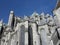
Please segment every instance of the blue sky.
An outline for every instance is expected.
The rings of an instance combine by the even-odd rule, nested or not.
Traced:
[[[9,13],[12,9],[14,12],[16,17],[17,16],[21,16],[21,17],[25,15],[29,16],[30,15],[35,11],[40,14],[42,12],[44,12],[46,14],[47,13],[52,14],[52,10],[53,10],[56,4],[56,1],[58,0],[0,0],[0,21],[2,18],[4,22],[7,23],[9,15]]]

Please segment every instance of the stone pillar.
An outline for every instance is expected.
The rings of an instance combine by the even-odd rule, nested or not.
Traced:
[[[14,36],[12,36],[11,43],[11,45],[14,45],[15,41],[14,43],[15,39],[14,41]]]
[[[25,44],[23,45],[28,45],[28,32],[25,32]]]
[[[10,36],[11,38],[10,33],[9,31],[7,35],[6,38],[7,36],[7,42],[8,40],[7,45],[9,45],[11,44],[11,41]]]
[[[56,45],[59,39],[58,38],[56,30],[52,35],[51,38],[53,40],[53,44]]]
[[[13,26],[14,24],[13,25],[14,21],[14,12],[12,10],[10,13],[8,24],[9,26]]]
[[[17,33],[13,34],[12,35],[11,39],[11,43],[8,43],[12,45],[17,45],[17,39],[18,37],[16,35]]]
[[[35,23],[33,23],[32,26],[33,38],[33,45],[40,45],[40,39],[37,33],[37,28]]]
[[[17,31],[17,44],[19,45],[20,41],[20,27],[18,22],[16,29],[14,30]]]
[[[25,21],[25,44],[23,45],[28,45],[28,21]]]
[[[48,41],[46,32],[44,31],[46,30],[41,30],[41,35],[42,45],[48,45]]]
[[[22,25],[21,25],[20,29],[21,27],[20,32],[20,45],[24,45],[25,39],[25,27],[26,26]]]

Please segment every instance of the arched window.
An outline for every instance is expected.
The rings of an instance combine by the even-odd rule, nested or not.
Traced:
[[[20,33],[20,45],[24,45],[25,39],[25,26],[23,25],[19,28],[21,28]]]
[[[47,34],[44,28],[39,29],[41,30],[40,33],[41,37],[42,45],[47,45],[48,44],[47,35]]]
[[[28,31],[28,45],[33,45],[33,37],[32,28],[33,27],[29,26]]]

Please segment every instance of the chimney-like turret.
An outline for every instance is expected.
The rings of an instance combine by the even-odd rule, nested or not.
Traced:
[[[12,27],[14,26],[14,13],[15,12],[11,11],[10,12],[8,23],[9,26]]]

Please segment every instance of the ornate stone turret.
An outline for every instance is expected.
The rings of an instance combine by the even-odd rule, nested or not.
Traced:
[[[12,11],[10,11],[10,17],[9,15],[8,25],[10,26],[14,26],[14,12]]]

